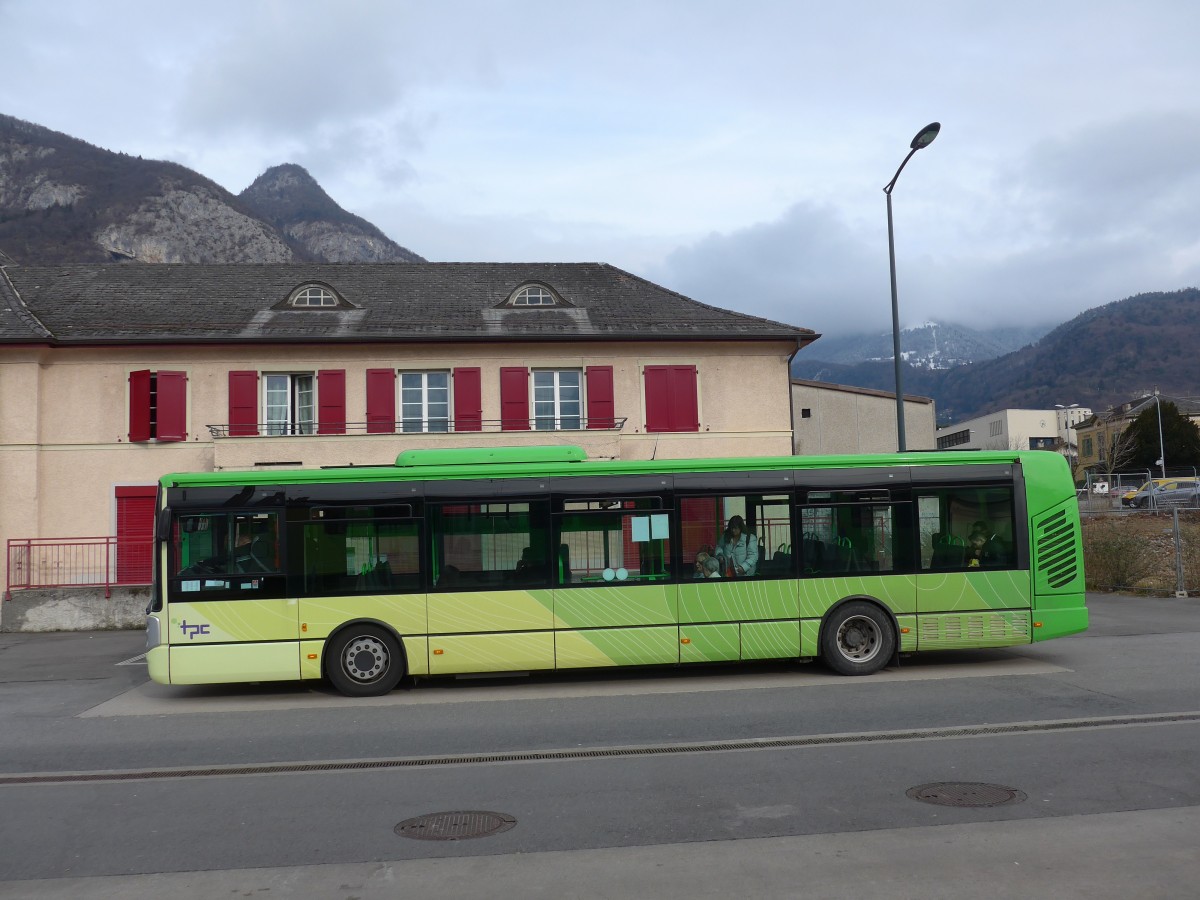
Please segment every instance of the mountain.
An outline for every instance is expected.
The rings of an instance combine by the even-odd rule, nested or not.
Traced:
[[[1038,339],[1050,330],[1050,326],[1040,327],[1008,327],[985,330],[974,329],[955,323],[931,321],[918,326],[904,329],[902,333],[902,352],[904,360],[917,368],[942,369],[997,357],[1016,350]],[[850,365],[872,361],[891,361],[893,354],[893,338],[890,331],[882,334],[825,335],[812,346],[808,354],[824,363]]]
[[[423,262],[422,258],[392,241],[371,223],[342,209],[333,201],[304,168],[294,164],[285,164],[268,169],[238,196],[245,206],[303,248],[314,258],[329,262]]]
[[[107,151],[67,135],[8,116],[0,115],[0,252],[17,263],[64,264],[77,262],[210,263],[282,262],[420,261],[419,257],[389,240],[377,228],[339,208],[299,166],[283,166],[267,171],[240,198],[185,166]]]
[[[904,366],[904,392],[934,397],[940,424],[947,424],[1005,408],[1047,408],[1075,403],[1102,411],[1157,386],[1164,394],[1181,397],[1200,395],[1200,370],[1196,365],[1196,347],[1200,345],[1200,289],[1190,288],[1178,291],[1141,294],[1086,311],[1028,346],[996,358],[942,370]],[[894,375],[892,361],[837,365],[817,361],[801,362],[805,354],[818,352],[819,341],[798,358],[792,369],[795,377],[894,391]]]

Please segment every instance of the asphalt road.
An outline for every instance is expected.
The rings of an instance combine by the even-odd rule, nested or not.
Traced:
[[[1200,897],[1200,766],[1200,600],[1095,595],[1087,634],[1014,650],[920,656],[868,679],[838,678],[811,664],[431,682],[381,698],[354,700],[302,685],[163,687],[147,682],[140,633],[0,635],[0,898],[319,897],[584,897]],[[396,826],[425,817],[465,810],[498,815],[441,822],[508,826],[485,836],[451,841],[401,837]],[[928,784],[926,793],[961,805],[933,804],[909,796]]]

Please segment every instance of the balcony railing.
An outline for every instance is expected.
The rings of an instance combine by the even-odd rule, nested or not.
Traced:
[[[330,423],[257,423],[253,426],[246,424],[207,424],[212,438],[329,435],[381,434],[454,434],[489,432],[568,431],[601,431],[620,432],[624,427],[628,417],[589,418],[585,417],[536,417],[526,420],[497,419],[445,420],[424,421],[418,420],[401,420],[391,423],[366,422]],[[251,429],[257,433],[246,434]]]
[[[8,539],[7,544],[7,580],[4,599],[10,601],[13,591],[50,588],[91,586],[104,587],[106,597],[110,597],[112,586],[149,585],[152,579],[153,539],[134,540],[105,536],[101,537]]]

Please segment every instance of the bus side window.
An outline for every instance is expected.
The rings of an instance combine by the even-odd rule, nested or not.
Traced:
[[[934,489],[917,497],[917,504],[921,542],[921,569],[926,570],[968,570],[976,568],[1010,568],[1016,564],[1014,548],[1014,508],[1012,487],[1000,486]]]
[[[555,516],[554,544],[557,548],[553,577],[554,585],[579,584],[599,585],[629,583],[661,582],[671,579],[671,514],[661,508],[657,496],[627,500],[566,500],[563,512]]]
[[[792,577],[793,555],[790,511],[791,501],[787,495],[734,494],[698,497],[682,497],[678,502],[683,569],[682,579],[705,577],[700,570],[703,557],[714,556],[720,558],[719,572],[721,576],[776,578]]]
[[[549,502],[545,500],[496,500],[482,502],[456,501],[428,505],[430,536],[429,542],[431,590],[436,592],[480,589],[509,590],[549,587],[552,569],[550,551]]]
[[[300,518],[290,536],[298,539],[302,560],[298,565],[293,559],[292,574],[303,578],[304,593],[313,596],[329,596],[343,594],[378,594],[415,592],[421,589],[419,564],[420,526],[415,518],[381,518],[392,510],[370,507],[313,509],[311,519]]]

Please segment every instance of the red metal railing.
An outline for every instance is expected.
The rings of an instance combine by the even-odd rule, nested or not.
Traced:
[[[9,601],[13,591],[45,588],[91,586],[104,586],[106,598],[111,596],[111,588],[116,585],[147,585],[152,582],[153,540],[130,540],[107,536],[98,537],[9,539],[7,543],[6,566],[7,581],[4,599]]]

